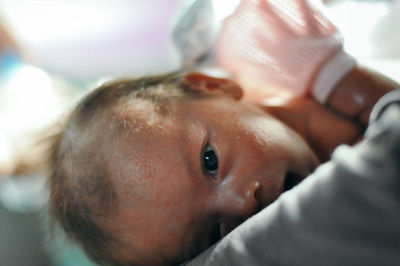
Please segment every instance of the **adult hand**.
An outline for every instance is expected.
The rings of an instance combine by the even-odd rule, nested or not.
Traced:
[[[328,108],[356,122],[365,127],[368,125],[369,116],[375,103],[385,94],[395,89],[400,88],[399,84],[379,73],[362,67],[356,67],[335,87],[326,104]]]
[[[322,162],[329,160],[331,154],[336,147],[341,144],[352,144],[364,133],[364,128],[358,124],[341,116],[320,104],[310,97],[302,97],[290,100],[279,105],[267,105],[261,106],[265,111],[283,122],[294,130],[304,138],[317,155]]]
[[[356,67],[336,86],[326,104],[322,105],[316,102],[313,98],[309,97],[296,98],[291,100],[285,101],[278,105],[276,100],[272,101],[264,100],[262,108],[285,123],[299,133],[310,145],[318,155],[322,161],[328,160],[331,154],[336,147],[341,144],[347,144],[352,145],[359,141],[362,137],[368,124],[369,116],[372,109],[376,102],[385,94],[393,89],[400,88],[399,84],[376,72],[360,67]]]

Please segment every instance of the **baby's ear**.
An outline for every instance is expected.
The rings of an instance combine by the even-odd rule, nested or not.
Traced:
[[[188,73],[184,75],[182,79],[183,83],[193,90],[197,90],[214,93],[220,94],[224,94],[228,95],[237,100],[241,99],[243,95],[243,91],[241,87],[234,82],[228,79],[211,77],[200,73]]]

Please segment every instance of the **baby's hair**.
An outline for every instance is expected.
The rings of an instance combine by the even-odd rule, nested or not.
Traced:
[[[116,112],[123,106],[134,104],[133,99],[143,99],[162,107],[163,112],[168,112],[169,107],[174,100],[201,95],[201,93],[188,89],[181,81],[181,73],[173,73],[164,75],[114,81],[103,85],[86,96],[75,108],[58,134],[53,137],[49,154],[49,174],[48,183],[50,190],[50,214],[54,221],[59,223],[69,237],[81,244],[85,251],[92,260],[100,264],[117,265],[132,265],[131,261],[121,261],[117,247],[120,243],[106,227],[105,222],[112,214],[118,211],[118,196],[113,186],[108,165],[109,161],[108,153],[104,144],[112,138],[106,128],[110,128],[108,124],[115,122],[115,118],[111,113]]]

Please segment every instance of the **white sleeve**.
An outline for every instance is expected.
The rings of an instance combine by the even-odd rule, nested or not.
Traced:
[[[341,48],[330,60],[323,65],[319,71],[311,89],[311,93],[316,100],[321,104],[325,104],[326,102],[338,83],[356,66],[356,60],[351,56],[345,52]]]
[[[189,265],[216,265],[220,266],[251,265],[394,265],[400,265],[400,89],[383,97],[376,106],[371,116],[370,125],[366,133],[366,139],[355,147],[341,146],[336,149],[330,162],[319,167],[316,172],[292,190],[283,194],[278,200],[248,220],[215,245],[193,260]]]

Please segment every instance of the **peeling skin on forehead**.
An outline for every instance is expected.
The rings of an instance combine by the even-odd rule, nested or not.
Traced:
[[[141,130],[149,129],[155,126],[159,123],[160,119],[159,115],[157,111],[160,108],[158,104],[153,103],[148,100],[138,99],[132,99],[125,103],[122,103],[117,106],[113,108],[112,114],[110,118],[112,121],[111,126],[113,131],[117,134],[123,132],[127,134],[133,131],[133,133],[143,131]]]
[[[108,151],[112,154],[111,165],[116,190],[123,200],[122,205],[126,204],[130,205],[135,202],[133,197],[147,198],[146,195],[139,195],[145,185],[150,185],[146,182],[144,182],[142,177],[149,176],[158,176],[158,167],[152,167],[157,158],[151,161],[147,160],[143,153],[150,154],[157,154],[152,150],[157,148],[159,140],[158,136],[161,134],[167,134],[172,124],[167,115],[160,115],[157,110],[160,106],[147,100],[135,99],[133,103],[126,104],[124,107],[116,110],[113,115],[112,131],[115,139],[112,146]],[[134,193],[128,189],[133,186],[136,188]]]

